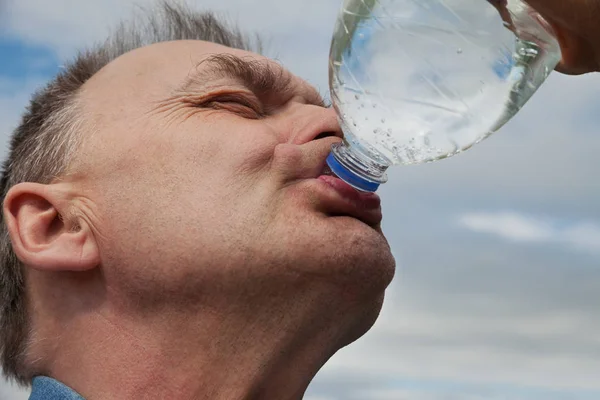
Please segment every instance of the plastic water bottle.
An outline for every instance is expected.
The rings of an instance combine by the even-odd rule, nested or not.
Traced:
[[[496,131],[514,116],[542,84],[561,59],[560,47],[550,26],[531,8],[521,0],[344,0],[333,37],[330,58],[330,86],[333,104],[337,111],[345,137],[343,142],[334,146],[327,160],[329,166],[336,175],[359,190],[374,191],[387,180],[386,171],[392,165],[418,164],[443,159],[464,151]]]

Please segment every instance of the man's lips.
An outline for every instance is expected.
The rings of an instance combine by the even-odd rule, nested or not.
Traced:
[[[327,204],[331,211],[331,215],[347,215],[358,219],[370,226],[378,226],[382,221],[381,201],[378,195],[374,193],[367,193],[359,191],[340,179],[332,175],[325,174],[319,176],[317,179],[325,183],[332,189],[332,193],[327,195]]]

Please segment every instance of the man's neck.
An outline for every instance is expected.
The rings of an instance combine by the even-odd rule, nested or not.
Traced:
[[[51,376],[65,383],[86,397],[96,400],[108,399],[159,398],[194,399],[265,399],[294,400],[301,399],[311,380],[326,361],[341,347],[362,334],[376,317],[372,303],[363,309],[333,310],[332,297],[320,294],[299,299],[295,297],[293,302],[274,301],[266,307],[255,307],[251,313],[247,307],[225,309],[218,312],[211,309],[166,310],[143,314],[116,312],[112,308],[83,315],[77,319],[70,321],[69,329],[63,334],[50,368]]]

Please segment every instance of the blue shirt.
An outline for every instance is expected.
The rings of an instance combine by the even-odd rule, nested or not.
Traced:
[[[85,400],[83,397],[70,388],[54,379],[47,377],[40,377],[42,376],[33,378],[32,389],[29,400]]]

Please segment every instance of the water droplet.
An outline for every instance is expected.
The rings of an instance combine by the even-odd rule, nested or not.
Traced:
[[[430,137],[425,136],[423,139],[423,141],[426,146],[430,146],[431,142],[429,138]]]
[[[386,120],[387,119],[383,118],[381,119],[381,123],[385,124]]]
[[[457,50],[457,54],[462,54],[463,53],[463,49],[462,48],[458,48]]]
[[[358,94],[354,94],[356,95],[354,96],[356,100],[360,100],[358,99],[360,98]]]
[[[377,108],[377,104],[374,103],[372,106],[374,107],[372,108]]]

